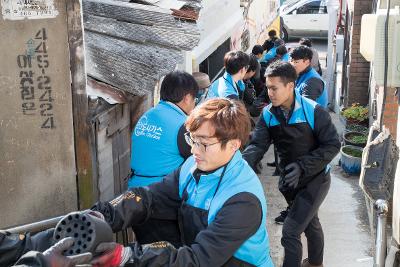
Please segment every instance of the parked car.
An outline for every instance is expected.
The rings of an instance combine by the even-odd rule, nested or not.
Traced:
[[[293,1],[282,5],[280,9],[281,25],[281,37],[286,41],[290,38],[299,38],[304,37],[313,38],[326,39],[328,34],[329,21],[326,0],[302,0],[298,2]]]

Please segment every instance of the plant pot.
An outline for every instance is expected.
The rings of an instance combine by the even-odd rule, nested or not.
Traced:
[[[349,125],[360,125],[366,127],[370,126],[369,125],[369,121],[368,119],[361,121],[353,119],[345,118],[346,124],[346,128],[348,124]]]
[[[342,168],[347,174],[352,175],[356,175],[360,174],[361,168],[361,157],[363,149],[363,148],[356,146],[348,145],[344,145],[346,146],[342,146],[340,151],[341,155],[340,164]],[[359,154],[358,156],[351,155],[348,150],[352,150],[351,152],[355,152]]]
[[[357,124],[347,124],[345,125],[346,127],[345,132],[357,132],[365,134],[363,135],[368,135],[369,131],[369,129],[365,126]]]
[[[351,145],[361,147],[365,147],[365,146],[367,142],[367,135],[361,132],[358,132],[352,131],[350,132],[346,132],[343,134],[343,138],[345,145]],[[359,142],[357,142],[354,140],[352,139],[355,137],[365,137],[361,139],[366,139],[364,140],[359,140]]]

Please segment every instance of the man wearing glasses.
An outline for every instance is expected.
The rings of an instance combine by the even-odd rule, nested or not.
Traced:
[[[250,57],[245,53],[241,51],[231,51],[226,53],[224,57],[224,63],[225,71],[224,75],[212,83],[207,93],[206,99],[218,97],[224,97],[234,99],[243,99],[243,93],[245,89],[245,85],[243,81],[242,81],[246,74],[249,67]]]
[[[266,226],[267,205],[262,186],[257,176],[243,158],[239,150],[247,141],[250,129],[250,120],[244,105],[240,102],[224,98],[215,98],[206,101],[195,108],[186,121],[186,128],[189,133],[185,135],[193,155],[186,160],[183,165],[159,182],[143,187],[134,188],[110,202],[98,202],[92,209],[99,211],[105,215],[106,220],[115,231],[143,224],[150,218],[158,218],[174,220],[179,225],[181,244],[175,247],[166,242],[159,242],[143,246],[137,244],[127,247],[117,244],[108,245],[110,249],[93,262],[99,266],[107,266],[108,261],[115,263],[115,267],[131,263],[135,266],[255,266],[273,267],[269,252],[269,241]]]

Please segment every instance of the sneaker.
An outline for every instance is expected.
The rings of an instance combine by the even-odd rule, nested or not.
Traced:
[[[322,263],[321,265],[311,265],[308,261],[308,259],[304,259],[306,260],[303,260],[301,267],[323,267]]]
[[[279,216],[275,218],[275,223],[278,224],[283,224],[285,219],[286,219],[287,216],[289,211],[289,208],[288,208],[285,210],[281,211]]]

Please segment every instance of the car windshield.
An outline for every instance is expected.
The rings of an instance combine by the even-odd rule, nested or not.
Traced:
[[[296,0],[287,0],[282,4],[281,9],[282,7],[281,11],[285,11],[290,8],[294,5],[298,3],[300,1]],[[326,6],[327,4],[326,5],[326,0],[321,0],[320,3],[321,1],[321,6]]]
[[[286,0],[283,4],[283,6],[282,4],[283,10],[281,11],[285,11],[286,10],[298,2],[298,0]]]

